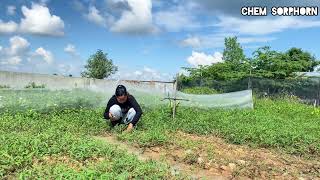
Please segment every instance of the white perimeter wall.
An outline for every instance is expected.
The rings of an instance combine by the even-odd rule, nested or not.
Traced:
[[[113,92],[118,84],[122,84],[126,86],[129,91],[132,88],[148,91],[148,92],[153,91],[168,92],[168,91],[172,92],[173,88],[173,83],[150,82],[128,81],[105,80],[88,78],[74,77],[68,77],[56,75],[37,74],[16,72],[0,71],[0,85],[5,85],[10,86],[11,89],[23,89],[29,84],[33,81],[36,85],[40,85],[44,84],[46,89],[55,90],[68,89],[70,90],[76,88],[88,89],[96,91],[103,91],[101,92],[111,91]]]

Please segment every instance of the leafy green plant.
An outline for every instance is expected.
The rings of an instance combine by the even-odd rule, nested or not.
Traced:
[[[38,85],[34,82],[30,82],[29,84],[25,86],[26,89],[33,88],[45,88],[45,84],[39,85]]]
[[[9,89],[11,87],[8,85],[0,85],[0,89]]]
[[[182,92],[190,94],[216,94],[220,93],[216,90],[212,88],[206,87],[193,87],[189,88],[184,88],[182,91]]]
[[[310,113],[314,115],[320,116],[320,109],[318,108],[314,108],[314,110]]]

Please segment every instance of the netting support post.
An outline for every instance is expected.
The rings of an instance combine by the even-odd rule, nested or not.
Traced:
[[[174,85],[174,93],[173,108],[173,117],[172,115],[173,119],[175,119],[176,109],[176,104],[177,92],[178,78],[179,74],[176,74],[176,77]]]
[[[250,74],[248,82],[248,89],[252,89],[252,85],[251,76],[252,76],[251,71],[252,71],[250,66]]]

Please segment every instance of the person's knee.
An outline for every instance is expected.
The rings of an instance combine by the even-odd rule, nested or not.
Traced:
[[[124,121],[125,125],[126,124],[132,121],[135,115],[136,115],[136,110],[135,112],[134,108],[130,108],[127,113],[123,121]]]
[[[128,115],[135,116],[136,112],[134,108],[130,108],[128,112],[130,114]]]
[[[115,104],[116,105],[111,106],[109,111],[115,120],[119,120],[121,118],[122,110],[121,112],[121,107],[119,105]]]

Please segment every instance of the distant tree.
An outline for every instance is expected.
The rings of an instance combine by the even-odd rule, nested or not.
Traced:
[[[83,77],[91,78],[102,79],[109,77],[110,75],[115,73],[118,69],[117,66],[113,65],[113,64],[112,60],[107,58],[107,53],[105,53],[101,50],[98,50],[95,54],[91,55],[88,61],[87,65],[85,65],[86,71],[82,72],[81,75]]]
[[[57,76],[59,74],[55,73],[53,75]]]
[[[294,48],[289,49],[285,54],[286,54],[287,62],[289,62],[291,65],[292,71],[296,71],[295,72],[299,71],[304,72],[313,71],[314,67],[318,65],[319,65],[319,61],[316,61],[315,57],[313,56],[308,52],[301,50],[303,49],[292,47]]]
[[[237,37],[227,37],[225,40],[225,48],[223,54],[223,58],[224,62],[217,63],[205,66],[199,66],[196,68],[186,68],[188,75],[180,75],[179,80],[179,87],[188,86],[197,86],[201,85],[206,86],[206,85],[211,86],[220,82],[234,82],[244,80],[249,77],[253,77],[273,79],[289,79],[295,76],[295,72],[306,72],[315,70],[320,72],[320,61],[317,61],[313,55],[299,48],[294,47],[284,52],[277,51],[273,50],[268,46],[261,47],[254,51],[251,58],[247,58],[244,54],[243,50],[237,41]],[[210,82],[214,82],[211,85]]]
[[[239,43],[237,41],[237,37],[228,37],[226,38],[225,39],[225,48],[223,52],[223,59],[225,62],[229,62],[234,64],[236,65],[240,64],[246,60],[245,56],[243,52],[243,50]]]
[[[71,74],[67,75],[70,77],[73,77],[73,75]]]
[[[254,75],[258,77],[273,78],[277,78],[277,79],[286,77],[287,76],[282,66],[285,64],[281,63],[281,58],[282,54],[276,51],[270,49],[272,48],[268,46],[266,46],[258,48],[256,51],[253,52],[253,66],[255,66]]]
[[[204,79],[218,80],[222,81],[240,79],[245,77],[249,75],[250,69],[250,62],[245,56],[243,50],[240,45],[237,41],[237,37],[226,37],[225,40],[225,48],[223,52],[223,58],[224,62],[217,63],[205,66],[199,66],[196,68],[185,69],[189,72],[189,77],[180,77],[185,81],[191,82],[192,80],[196,80],[200,79],[201,82]]]
[[[203,71],[204,76],[209,77],[212,79],[221,81],[230,80],[240,79],[245,77],[249,75],[249,72],[246,71],[248,70],[249,71],[249,67],[246,67],[246,64],[243,63],[238,65],[238,67],[234,67],[236,66],[232,63],[228,62],[223,62],[225,63],[219,63],[206,67]]]
[[[283,79],[289,77],[293,77],[295,72],[305,72],[312,71],[315,66],[319,64],[311,54],[302,50],[298,48],[292,48],[284,53],[271,50],[271,48],[267,46],[260,48],[253,53],[254,58],[253,59],[253,63],[256,68],[254,72],[255,76],[270,78],[277,79]]]

